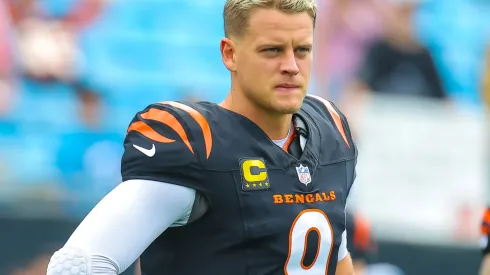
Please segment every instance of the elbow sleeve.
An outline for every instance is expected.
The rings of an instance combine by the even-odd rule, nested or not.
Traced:
[[[89,255],[82,250],[75,248],[63,247],[53,255],[48,265],[47,271],[46,275],[66,275],[64,274],[73,275],[116,275],[120,273],[115,262],[106,257],[98,255]]]

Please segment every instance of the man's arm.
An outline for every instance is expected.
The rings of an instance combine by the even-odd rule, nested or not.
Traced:
[[[169,227],[174,226],[184,225],[189,218],[195,199],[195,190],[185,187],[161,182],[146,180],[129,180],[121,184],[105,197],[89,214],[78,227],[63,247],[53,255],[48,266],[47,275],[60,275],[67,271],[73,275],[83,274],[90,275],[115,275],[119,274],[129,267],[159,235]]]
[[[63,248],[54,255],[48,269],[48,275],[62,274],[70,264],[77,264],[80,270],[83,262],[87,275],[114,275],[126,270],[154,240],[170,226],[186,225],[195,202],[202,201],[195,198],[197,194],[206,194],[207,188],[201,184],[203,175],[199,156],[206,158],[210,152],[199,152],[193,139],[189,139],[188,136],[194,137],[201,133],[205,132],[202,127],[208,129],[207,123],[203,126],[195,121],[206,121],[202,114],[191,106],[176,102],[167,102],[150,105],[142,111],[137,113],[129,125],[124,143],[125,150],[121,162],[121,174],[124,182],[104,198],[82,222]],[[76,275],[77,268],[73,267],[70,274]],[[201,213],[203,209],[195,212]]]
[[[134,275],[142,275],[141,270],[141,265],[139,257],[135,264],[135,271]]]
[[[490,254],[488,254],[484,256],[481,264],[480,269],[479,275],[490,275]]]
[[[349,254],[346,254],[348,255],[338,262],[336,270],[336,275],[355,275],[352,260]]]
[[[350,256],[347,246],[347,231],[342,232],[342,239],[338,254],[338,262],[336,270],[336,275],[354,275],[354,269],[351,257]]]

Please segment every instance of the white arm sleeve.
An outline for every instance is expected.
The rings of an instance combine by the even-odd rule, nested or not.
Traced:
[[[349,253],[347,246],[347,233],[345,229],[344,232],[342,234],[342,240],[339,248],[338,255],[338,261],[340,261],[346,257]]]
[[[158,236],[169,227],[182,225],[186,223],[190,215],[195,199],[195,190],[185,187],[167,183],[147,180],[130,180],[122,183],[106,196],[89,214],[78,227],[61,250],[69,251],[57,254],[63,255],[83,252],[87,261],[88,271],[87,275],[115,275],[121,273],[131,265]],[[56,261],[60,266],[60,255],[55,255],[50,262]],[[49,273],[48,267],[48,274],[59,274],[56,272]],[[52,265],[53,271],[57,266]]]

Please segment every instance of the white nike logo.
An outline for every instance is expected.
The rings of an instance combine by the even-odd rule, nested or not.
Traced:
[[[144,154],[149,157],[153,157],[155,154],[155,146],[156,145],[152,144],[152,148],[150,149],[146,149],[137,145],[133,144],[134,147],[138,150]]]

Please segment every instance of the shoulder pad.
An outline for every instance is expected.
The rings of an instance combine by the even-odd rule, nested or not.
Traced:
[[[340,111],[332,102],[315,95],[308,94],[305,98],[304,103],[310,106],[315,110],[322,115],[333,124],[334,124],[342,138],[348,147],[354,146],[349,126],[346,118]]]
[[[311,115],[319,120],[323,120],[327,125],[329,127],[321,127],[323,131],[335,131],[333,135],[339,145],[345,144],[346,146],[339,150],[336,156],[339,159],[347,159],[346,166],[348,173],[346,191],[348,196],[355,180],[356,176],[356,168],[358,151],[352,136],[349,125],[346,118],[333,103],[320,97],[312,95],[305,96],[305,99],[303,105],[308,112],[312,113]]]
[[[207,160],[211,154],[212,144],[211,130],[206,118],[190,104],[179,102],[170,101],[150,105],[142,111],[136,114],[128,128],[124,143],[125,151],[122,161],[122,172],[123,180],[134,179],[148,179],[185,185],[192,188],[199,181],[201,162]],[[188,180],[192,183],[184,183]]]

